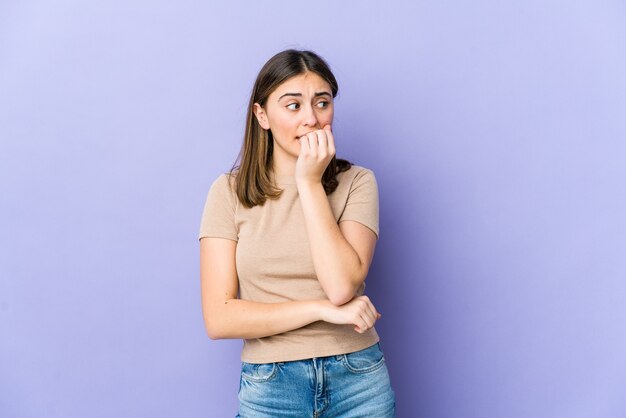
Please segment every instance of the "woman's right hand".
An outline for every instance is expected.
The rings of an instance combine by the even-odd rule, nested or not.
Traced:
[[[381,316],[377,311],[375,307],[367,296],[364,295],[354,298],[344,305],[336,306],[328,301],[327,307],[322,314],[322,320],[326,322],[337,324],[353,324],[356,332],[363,333],[373,327],[375,323]]]

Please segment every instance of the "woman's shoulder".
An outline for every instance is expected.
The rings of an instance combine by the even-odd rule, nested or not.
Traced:
[[[211,187],[215,187],[225,189],[233,189],[235,184],[236,172],[225,172],[227,173],[222,173],[217,176],[213,181]]]
[[[234,200],[236,195],[235,188],[236,187],[235,180],[235,174],[230,172],[219,174],[215,179],[214,179],[210,187],[209,194],[230,200]]]
[[[340,184],[345,183],[351,184],[357,181],[376,181],[375,176],[373,170],[363,166],[357,165],[352,164],[350,168],[338,174],[337,178]]]

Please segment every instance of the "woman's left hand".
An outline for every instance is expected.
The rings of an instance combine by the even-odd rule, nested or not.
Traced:
[[[331,129],[331,125],[325,125],[323,129],[314,131],[300,137],[300,152],[297,161],[295,175],[297,181],[315,182],[319,183],[326,168],[335,154],[334,138]]]

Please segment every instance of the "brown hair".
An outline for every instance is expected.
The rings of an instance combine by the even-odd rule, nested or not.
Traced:
[[[254,85],[248,106],[243,144],[235,165],[231,170],[231,176],[235,175],[236,194],[243,205],[249,208],[258,205],[263,205],[268,198],[275,199],[279,197],[282,191],[272,181],[271,175],[272,169],[273,139],[271,131],[262,129],[254,113],[254,102],[264,106],[270,94],[281,84],[290,78],[310,71],[316,73],[330,85],[334,99],[338,92],[338,84],[328,65],[323,59],[313,52],[288,49],[275,55],[266,62],[259,73]],[[352,166],[349,161],[333,157],[322,176],[322,183],[327,195],[331,193],[336,189],[338,183],[336,177],[338,173],[348,170]]]

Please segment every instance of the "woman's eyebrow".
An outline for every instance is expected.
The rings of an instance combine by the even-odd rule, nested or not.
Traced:
[[[279,97],[278,101],[280,101],[283,97],[288,96],[300,97],[303,95],[300,93],[285,93]],[[331,94],[327,92],[323,91],[325,92],[318,92],[314,94],[314,97],[325,96],[323,95],[331,97]]]

